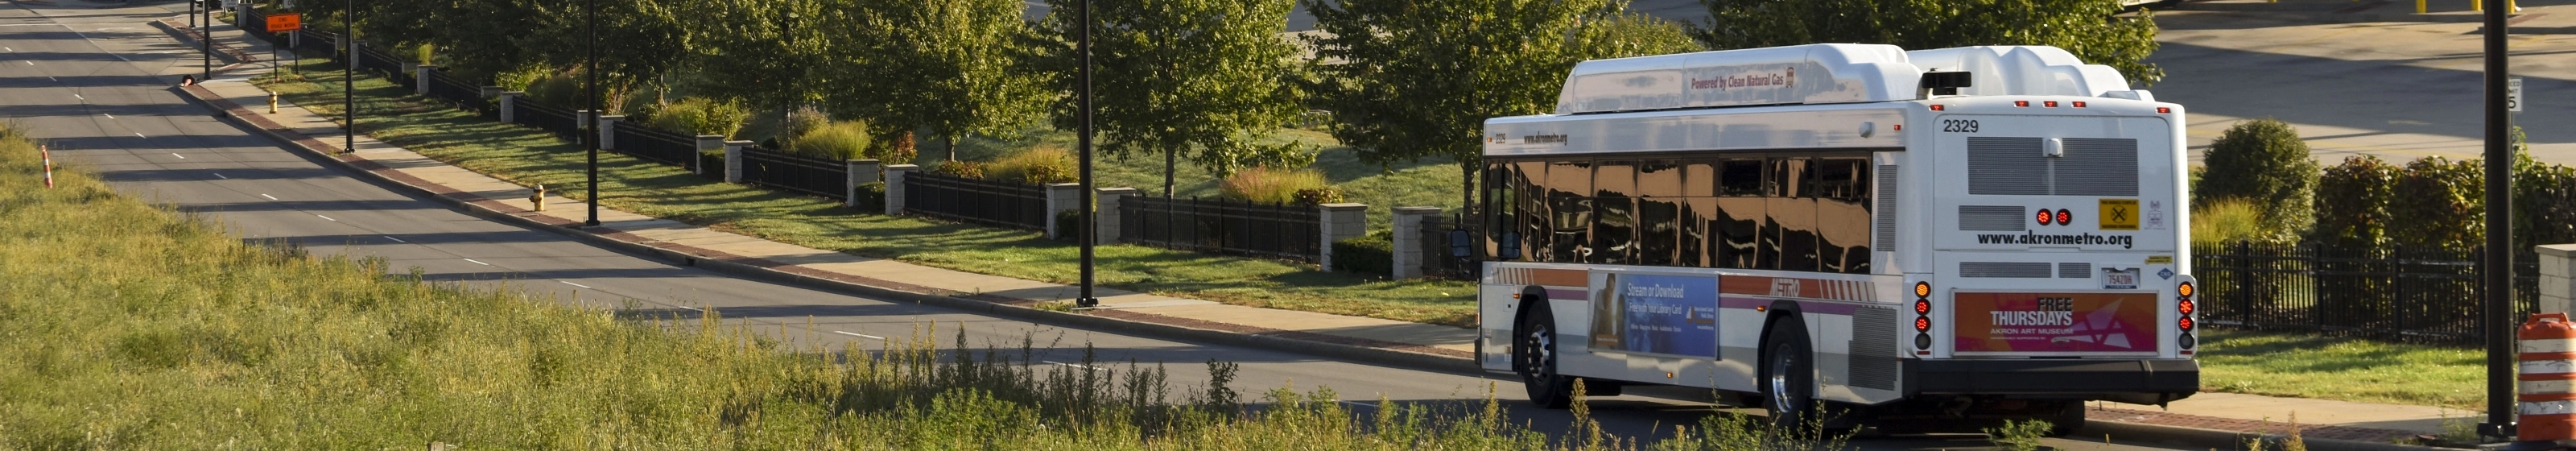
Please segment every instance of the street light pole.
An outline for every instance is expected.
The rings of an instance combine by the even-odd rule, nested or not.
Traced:
[[[1090,41],[1091,22],[1088,0],[1077,0],[1077,52],[1079,61],[1077,74],[1079,174],[1081,206],[1079,212],[1080,282],[1079,293],[1076,303],[1078,307],[1096,307],[1099,302],[1094,293],[1097,205],[1094,185],[1093,162],[1092,67]]]
[[[356,129],[354,98],[354,67],[357,63],[358,56],[356,19],[354,10],[355,0],[347,0],[344,21],[345,26],[342,38],[345,47],[344,74],[344,113],[347,122],[346,133],[344,133],[344,152],[355,154],[354,136],[358,133]]]
[[[211,78],[211,15],[211,7],[200,7],[197,0],[191,0],[192,10],[204,16],[202,20],[198,20],[196,15],[192,15],[192,21],[200,24],[197,30],[200,34],[201,48],[201,75],[198,80],[201,84]]]
[[[2480,322],[2486,343],[2487,363],[2488,419],[2480,428],[2480,434],[2509,442],[2516,435],[2514,418],[2515,398],[2513,327],[2510,317],[2512,307],[2513,247],[2511,220],[2513,213],[2511,175],[2514,158],[2510,142],[2511,123],[2506,103],[2508,68],[2506,15],[2508,0],[2480,0],[2484,5],[2484,48],[2485,178],[2485,248],[2482,256],[2484,295]]]
[[[587,172],[586,195],[587,216],[584,222],[585,226],[595,227],[601,224],[598,218],[599,204],[598,183],[599,120],[602,104],[598,84],[597,43],[597,0],[587,0],[588,26],[587,49],[586,54],[588,60],[587,79],[590,102],[590,112],[587,117],[589,133],[585,134],[587,157]]]

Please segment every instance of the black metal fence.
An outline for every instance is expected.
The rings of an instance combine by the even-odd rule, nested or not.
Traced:
[[[1124,242],[1195,251],[1275,257],[1306,261],[1317,260],[1321,250],[1320,215],[1315,206],[1300,204],[1259,204],[1234,201],[1145,197],[1140,196],[1120,200],[1120,238]]]
[[[743,150],[743,183],[839,199],[846,197],[847,177],[846,162],[810,157],[757,147],[748,147]]]
[[[516,123],[529,125],[561,136],[568,140],[579,142],[583,132],[579,118],[573,111],[546,105],[522,96],[516,100],[514,106]]]
[[[2480,251],[2436,248],[2341,249],[2311,245],[2283,245],[2238,242],[2194,247],[2192,267],[2200,286],[2201,321],[2209,326],[2356,336],[2397,341],[2472,345],[2480,339],[2477,320],[2482,297]],[[2538,269],[2535,253],[2526,251],[2515,259],[2515,319],[2536,309]]]
[[[1425,221],[1419,233],[1418,243],[1423,259],[1420,266],[1424,277],[1451,279],[1468,279],[1476,277],[1477,266],[1472,263],[1482,246],[1482,235],[1472,227],[1465,228],[1466,234],[1462,237],[1452,232],[1462,230],[1455,218],[1441,217]],[[1456,256],[1454,246],[1464,244],[1469,255],[1463,258]],[[1452,242],[1463,237],[1464,243]]]
[[[308,53],[314,55],[329,55],[335,60],[342,59],[337,54],[337,34],[305,29],[296,31],[298,41],[294,43],[293,50],[300,53]]]
[[[614,151],[646,160],[685,167],[689,167],[697,157],[699,150],[695,137],[662,131],[641,124],[619,123],[612,127]]]
[[[442,71],[432,71],[430,79],[430,97],[455,104],[458,108],[479,111],[484,117],[497,119],[498,109],[492,105],[491,101],[483,97],[479,86],[462,82],[449,76]]]
[[[399,86],[410,88],[414,86],[416,75],[403,70],[403,61],[370,45],[359,45],[357,69],[377,73],[387,80]]]
[[[1048,219],[1044,188],[1039,185],[1001,182],[926,173],[905,174],[903,183],[905,212],[959,221],[996,226],[1041,230],[1045,229]]]
[[[266,27],[266,15],[253,11],[246,10],[238,20],[239,27],[250,37],[274,44],[282,44],[284,38],[268,31]]]

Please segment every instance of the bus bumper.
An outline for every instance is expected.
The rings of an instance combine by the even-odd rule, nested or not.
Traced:
[[[2186,359],[1904,359],[1905,391],[1908,397],[1923,395],[1998,395],[2015,398],[2105,400],[2144,404],[2160,404],[2185,398],[2197,392],[2199,371],[2196,360]]]

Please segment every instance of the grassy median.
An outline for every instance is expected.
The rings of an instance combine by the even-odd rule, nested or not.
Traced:
[[[866,213],[840,207],[832,200],[709,181],[682,169],[603,152],[601,160],[601,206],[803,246],[971,272],[1065,284],[1079,282],[1078,248],[1031,232]],[[1241,305],[1371,317],[1467,327],[1474,316],[1473,283],[1458,281],[1395,281],[1314,270],[1313,265],[1115,244],[1098,248],[1097,281],[1110,287]],[[577,146],[533,128],[495,123],[471,114],[426,104],[407,90],[362,73],[357,81],[360,128],[376,138],[460,167],[524,185],[544,185],[568,197],[582,192],[585,162]],[[295,103],[325,114],[337,116],[342,87],[338,67],[320,59],[300,62],[302,78],[262,83]]]
[[[2310,335],[2212,330],[2205,332],[2198,357],[2203,366],[2202,386],[2204,391],[2460,408],[2472,412],[2484,411],[2484,352],[2473,348],[2388,343],[2361,339],[2324,337]]]
[[[1330,389],[1239,394],[1224,385],[1234,367],[1210,361],[1210,384],[1171,388],[1158,367],[1095,364],[1097,371],[1034,364],[1028,350],[938,353],[935,325],[880,349],[815,349],[781,345],[800,331],[756,330],[709,317],[691,321],[655,320],[564,306],[542,297],[385,275],[384,262],[315,257],[295,248],[247,242],[225,235],[221,225],[123,197],[85,173],[64,171],[57,189],[43,189],[34,146],[0,127],[0,363],[0,449],[419,449],[436,442],[468,449],[1006,449],[1055,450],[1198,449],[1596,449],[1601,443],[1653,449],[1808,449],[1803,441],[1748,426],[1760,420],[1726,413],[1680,428],[1676,439],[1640,441],[1604,436],[1580,415],[1573,433],[1550,437],[1505,420],[1496,401],[1439,409],[1397,404],[1363,413],[1346,412]]]

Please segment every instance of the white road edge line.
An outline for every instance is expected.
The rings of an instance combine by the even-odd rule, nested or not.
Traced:
[[[567,281],[558,281],[558,282],[577,287],[587,289],[595,289],[592,287]]]
[[[214,175],[220,179],[228,179],[228,177],[226,177],[219,173],[213,173],[213,175]]]
[[[276,198],[267,194],[260,194],[260,195],[273,201],[280,200]]]
[[[115,119],[112,114],[102,113],[102,115],[109,119]]]
[[[183,155],[176,153],[171,153],[176,157],[181,159],[185,159],[187,158]]]
[[[885,338],[876,336],[842,331],[832,331],[833,333],[851,336],[867,338],[881,340]]]
[[[474,263],[483,265],[490,266],[490,264],[469,258],[464,258],[463,260]]]
[[[703,311],[703,309],[695,307],[683,306],[679,306],[679,308],[695,311]]]
[[[388,236],[384,236],[384,238],[400,243],[407,243],[409,242],[394,237]]]
[[[1335,400],[1335,402],[1343,404],[1363,407],[1376,408],[1380,406],[1367,403],[1343,400]]]
[[[1075,364],[1051,361],[1040,361],[1043,363],[1069,367],[1078,368],[1095,371],[1104,370],[1103,368],[1098,368]]]
[[[337,222],[337,220],[323,215],[318,214],[315,216],[323,218],[324,219],[332,221]]]

